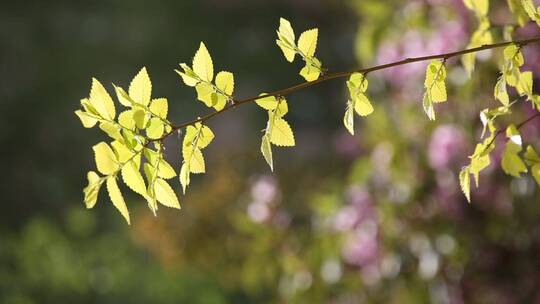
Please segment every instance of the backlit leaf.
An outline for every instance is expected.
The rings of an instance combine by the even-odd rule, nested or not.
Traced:
[[[104,142],[101,142],[93,146],[94,155],[97,168],[100,173],[107,175],[114,173],[119,167],[117,162],[116,157],[113,151],[108,144]]]
[[[317,44],[318,33],[318,29],[314,29],[308,30],[302,33],[299,38],[298,41],[298,48],[304,55],[308,57],[312,57],[314,56]]]
[[[107,178],[106,184],[110,199],[113,204],[118,210],[126,220],[129,225],[130,223],[130,219],[129,212],[121,192],[119,188],[115,176],[110,176],[112,177]]]
[[[149,76],[145,67],[143,67],[133,79],[130,84],[129,89],[129,95],[133,101],[139,104],[146,106],[150,103],[151,97],[152,85]]]
[[[159,202],[165,206],[172,208],[180,209],[180,206],[178,198],[176,194],[169,184],[163,179],[157,178],[155,182],[155,192],[156,198]]]
[[[208,50],[203,42],[201,41],[200,46],[193,59],[193,70],[196,75],[202,80],[210,83],[213,79],[214,72],[212,59],[208,51]]]

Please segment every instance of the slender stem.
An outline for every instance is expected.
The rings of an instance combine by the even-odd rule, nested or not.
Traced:
[[[520,123],[516,125],[516,129],[520,130],[519,129],[531,121],[539,117],[540,117],[540,112],[538,112],[536,113]],[[494,143],[496,139],[500,134],[504,133],[506,129],[500,129],[495,132],[495,136],[494,136],[486,147],[485,149],[487,149]]]
[[[296,85],[259,96],[255,96],[243,99],[232,99],[233,102],[222,109],[205,115],[201,117],[172,127],[171,131],[165,134],[160,138],[149,141],[161,141],[176,131],[198,122],[204,122],[226,111],[228,111],[241,105],[252,102],[265,97],[274,96],[285,96],[297,91],[304,89],[329,80],[340,78],[348,77],[354,73],[362,73],[365,75],[371,72],[386,69],[397,66],[418,62],[436,59],[441,59],[446,60],[450,58],[470,53],[478,52],[484,50],[498,48],[514,44],[520,47],[524,46],[530,43],[540,42],[540,36],[528,39],[503,42],[452,52],[426,56],[408,58],[398,61],[366,68],[358,69],[351,71],[330,73],[321,77],[314,81],[301,83]]]

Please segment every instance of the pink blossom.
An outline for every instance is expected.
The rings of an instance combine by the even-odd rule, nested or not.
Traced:
[[[464,153],[465,145],[465,139],[462,131],[458,128],[456,126],[447,124],[448,125],[442,125],[436,128],[432,135],[429,145],[428,154],[429,163],[431,167],[437,170],[441,170],[450,166],[454,162]]]

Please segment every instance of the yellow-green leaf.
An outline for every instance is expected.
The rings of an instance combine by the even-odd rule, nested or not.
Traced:
[[[280,18],[280,24],[278,32],[284,38],[285,42],[289,43],[290,45],[294,45],[295,40],[295,36],[294,31],[289,21],[284,18]]]
[[[514,125],[510,125],[506,131],[506,135],[508,139],[504,149],[501,161],[501,165],[504,172],[512,176],[516,177],[520,177],[520,173],[526,173],[527,171],[525,164],[518,154],[522,149],[522,139],[517,129]]]
[[[275,118],[271,127],[270,142],[278,146],[295,146],[295,139],[291,128],[285,120],[281,118]]]
[[[348,100],[346,109],[343,120],[344,125],[351,135],[354,135],[354,105],[352,101]]]
[[[361,116],[366,116],[370,114],[375,110],[365,94],[360,94],[355,97],[354,104],[354,110]]]
[[[200,149],[196,148],[192,150],[191,155],[188,161],[189,161],[189,166],[191,174],[192,173],[205,173],[205,163],[203,155]]]
[[[289,21],[283,18],[280,18],[280,25],[278,31],[277,30],[278,40],[275,41],[282,51],[285,57],[288,62],[292,62],[296,54],[295,45],[295,35],[291,25]]]
[[[209,82],[213,81],[213,75],[214,73],[213,68],[213,64],[212,59],[208,51],[208,50],[203,42],[201,41],[200,46],[193,59],[193,70],[196,75],[204,81]]]
[[[534,93],[532,92],[533,86],[533,81],[532,72],[528,71],[527,71],[520,74],[519,81],[516,88],[519,94],[523,96],[524,95],[530,96]]]
[[[318,29],[316,27],[315,29],[311,29],[306,31],[301,34],[298,40],[298,49],[307,57],[312,57],[314,56],[317,44],[318,33]]]
[[[508,106],[510,102],[506,86],[506,82],[504,78],[505,77],[499,77],[494,89],[494,94],[495,98],[501,102],[504,106]]]
[[[155,182],[155,186],[154,186],[156,198],[159,202],[165,206],[172,208],[180,209],[180,206],[178,198],[176,194],[168,183],[164,179],[157,178]]]
[[[78,110],[74,112],[79,118],[81,121],[81,122],[85,128],[91,128],[96,124],[98,120],[95,117],[88,113],[81,110]]]
[[[197,93],[197,99],[201,101],[208,107],[213,107],[214,103],[212,99],[212,94],[214,94],[214,89],[212,85],[208,83],[202,82],[198,84],[195,86]]]
[[[89,209],[94,207],[97,201],[100,188],[102,184],[103,180],[103,179],[98,176],[94,171],[89,171],[87,175],[88,183],[88,185],[83,189],[84,197],[84,202],[87,208]]]
[[[301,69],[300,74],[305,80],[309,82],[317,80],[319,77],[321,72],[319,68],[310,64],[311,63],[306,63],[305,67]]]
[[[130,150],[125,144],[119,141],[112,141],[111,145],[115,153],[115,157],[119,163],[123,163],[127,161],[132,158],[135,153]]]
[[[156,98],[158,99],[153,99],[151,103],[149,108],[152,113],[157,116],[163,119],[166,119],[168,111],[168,102],[166,98]]]
[[[150,103],[151,97],[152,85],[149,76],[145,67],[143,67],[133,79],[129,87],[129,95],[133,101],[139,104],[146,106]]]
[[[158,172],[158,176],[164,179],[168,179],[172,178],[176,176],[176,173],[171,165],[162,158],[161,158],[159,163]]]
[[[115,123],[110,122],[106,121],[104,121],[99,124],[99,128],[112,138],[117,140],[121,140],[122,138],[122,134],[120,133],[121,127]]]
[[[206,147],[211,143],[215,136],[213,132],[208,126],[202,125],[198,127],[200,131],[199,137],[197,141],[197,147],[202,149]]]
[[[161,138],[162,135],[163,137],[164,129],[164,125],[160,118],[154,117],[152,118],[151,118],[148,126],[146,130],[146,133],[149,139],[156,139]]]
[[[470,203],[470,169],[468,166],[463,168],[462,169],[459,174],[459,178],[460,186],[462,191],[466,197],[468,202]]]
[[[91,87],[89,102],[101,117],[108,120],[114,120],[116,113],[114,104],[112,99],[101,83],[97,79],[93,78],[92,81],[92,89]]]
[[[104,142],[101,142],[93,146],[94,155],[97,168],[100,173],[107,175],[114,173],[118,169],[118,165],[115,154],[108,144]]]
[[[133,103],[133,101],[126,91],[121,87],[117,86],[113,84],[114,87],[116,92],[117,96],[118,99],[121,104],[127,107],[131,107]]]
[[[231,72],[225,71],[221,71],[216,75],[216,79],[215,81],[217,88],[226,94],[226,95],[231,96],[234,90],[234,76]]]
[[[183,193],[185,194],[186,189],[190,182],[190,169],[188,164],[184,162],[181,168],[179,176],[180,182],[183,188]]]
[[[189,66],[184,63],[181,63],[180,65],[184,71],[184,72],[178,71],[180,70],[175,70],[176,74],[177,72],[181,77],[183,81],[187,86],[194,87],[199,81],[198,77],[195,73]]]
[[[148,196],[145,183],[143,178],[139,170],[139,166],[136,162],[132,160],[124,164],[121,171],[122,178],[124,182],[130,189],[144,197]]]
[[[261,148],[261,152],[263,155],[263,156],[270,167],[272,172],[273,170],[273,162],[271,145],[269,137],[265,134],[262,138]]]
[[[122,127],[126,129],[133,130],[135,129],[136,123],[134,119],[134,111],[132,110],[128,110],[121,112],[118,117],[118,122]]]
[[[119,188],[116,180],[114,176],[112,176],[108,178],[106,184],[110,199],[113,204],[118,210],[126,220],[129,225],[130,223],[130,219],[129,212],[121,192]]]
[[[273,110],[277,107],[278,103],[278,99],[274,96],[268,96],[266,97],[260,98],[256,100],[257,105],[258,105],[264,109],[269,110]],[[265,93],[263,93],[258,96],[263,96],[267,94]]]

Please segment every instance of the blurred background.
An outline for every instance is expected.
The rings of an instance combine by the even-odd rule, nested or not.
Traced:
[[[296,148],[274,148],[275,172],[271,173],[258,148],[266,114],[253,104],[241,107],[209,121],[217,139],[206,149],[207,174],[193,177],[188,194],[180,196],[182,211],[160,208],[157,219],[137,196],[125,194],[132,216],[132,225],[128,227],[103,192],[94,210],[84,209],[82,189],[86,184],[86,171],[95,169],[91,146],[107,137],[97,129],[84,129],[73,112],[79,107],[79,99],[88,96],[92,77],[97,77],[112,92],[112,82],[125,87],[142,65],[148,68],[153,84],[153,96],[169,98],[171,121],[180,123],[209,111],[173,71],[180,62],[190,62],[201,40],[208,46],[216,69],[235,72],[237,97],[246,97],[300,83],[301,62],[287,63],[274,40],[280,17],[290,19],[297,33],[313,27],[320,28],[317,55],[332,72],[464,48],[477,23],[459,0],[389,1],[327,0],[71,1],[47,1],[14,1],[3,3],[0,12],[0,121],[2,210],[0,214],[0,303],[540,303],[540,191],[530,176],[515,180],[503,174],[498,163],[501,144],[493,153],[493,163],[481,176],[480,189],[473,189],[471,205],[467,203],[459,188],[457,174],[479,139],[481,124],[477,116],[481,109],[497,105],[492,96],[501,57],[498,51],[481,53],[473,80],[468,80],[458,60],[449,61],[449,102],[436,107],[438,121],[429,122],[421,107],[425,62],[370,74],[369,94],[376,109],[373,115],[356,121],[356,136],[350,136],[341,123],[347,96],[343,80],[330,81],[288,96],[291,122],[296,138]],[[502,41],[502,24],[514,23],[504,1],[491,1],[490,16],[496,41]],[[540,47],[532,44],[524,49],[528,70],[540,71]],[[521,129],[526,143],[539,147],[540,119]],[[167,159],[180,168],[179,138],[167,140]],[[507,121],[520,121],[533,113],[524,102]],[[538,27],[531,23],[517,33],[517,37],[539,36]],[[181,189],[177,179],[173,184],[180,195]]]

